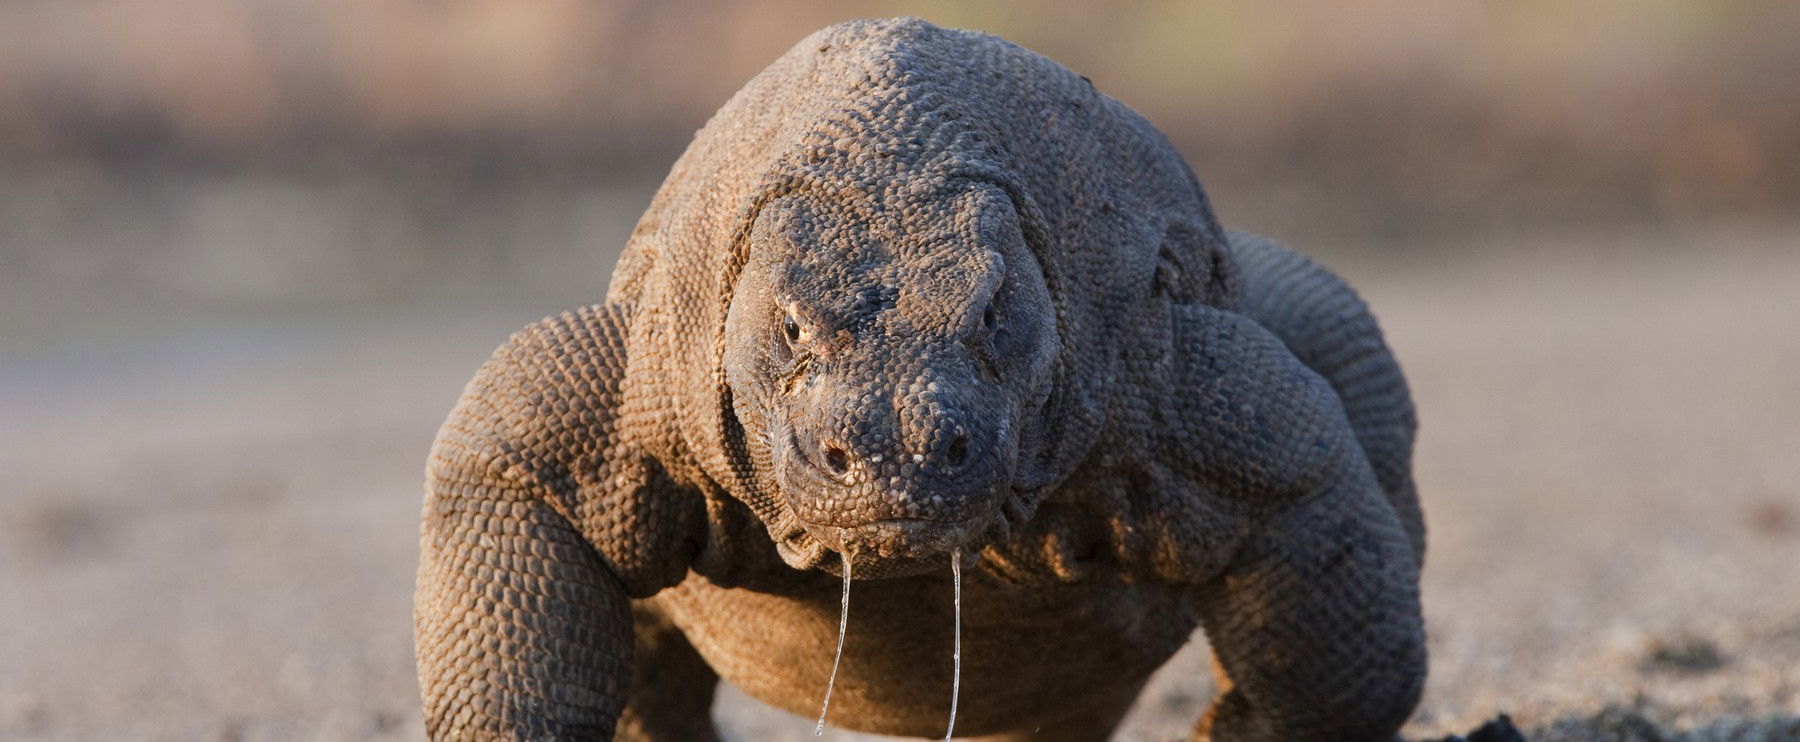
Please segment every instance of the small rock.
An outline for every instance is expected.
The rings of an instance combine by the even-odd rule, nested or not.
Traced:
[[[1526,738],[1513,724],[1509,716],[1505,714],[1501,715],[1477,728],[1466,736],[1450,735],[1437,742],[1527,742]]]
[[[0,729],[7,730],[17,733],[41,732],[46,726],[48,715],[43,699],[35,693],[23,691],[0,693]]]
[[[1508,715],[1502,714],[1495,719],[1488,722],[1472,732],[1467,738],[1467,742],[1526,742],[1524,735],[1516,729]]]
[[[1792,506],[1783,501],[1771,499],[1752,506],[1746,514],[1746,523],[1752,531],[1764,537],[1777,538],[1793,535],[1800,530],[1800,517]]]
[[[1681,635],[1672,638],[1656,639],[1650,643],[1646,656],[1641,664],[1645,670],[1654,671],[1659,670],[1695,674],[1710,672],[1728,664],[1728,659],[1714,643],[1706,638],[1690,635]]]
[[[402,723],[402,716],[392,711],[375,711],[368,719],[368,728],[371,735],[376,736],[386,735],[397,729]]]
[[[101,509],[82,500],[72,493],[48,493],[27,501],[5,513],[3,520],[7,538],[19,556],[31,563],[44,564],[69,561],[105,553],[108,547],[107,525]]]
[[[1637,710],[1619,706],[1609,706],[1596,715],[1584,718],[1574,717],[1559,720],[1540,732],[1538,742],[1673,742],[1657,724]]]

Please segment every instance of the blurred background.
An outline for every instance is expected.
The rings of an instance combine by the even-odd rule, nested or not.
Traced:
[[[1271,235],[1312,253],[1352,279],[1379,314],[1414,386],[1423,418],[1418,470],[1434,540],[1425,585],[1435,673],[1414,731],[1444,733],[1506,710],[1550,739],[1586,739],[1603,727],[1689,730],[1800,729],[1800,352],[1800,8],[1786,0],[1264,3],[649,2],[414,0],[0,0],[0,467],[0,739],[418,739],[409,616],[421,471],[433,430],[474,368],[509,331],[548,313],[599,300],[625,235],[691,134],[743,82],[810,31],[847,18],[907,14],[1002,35],[1078,71],[1164,129],[1195,169],[1227,226]],[[1122,739],[1177,738],[1211,695],[1199,651],[1184,654],[1151,689]],[[718,713],[741,740],[797,735],[809,727],[729,694]]]

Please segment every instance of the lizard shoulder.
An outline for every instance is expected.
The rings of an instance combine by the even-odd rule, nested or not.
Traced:
[[[1039,527],[1065,541],[1078,530],[1087,540],[1108,544],[1120,569],[1128,576],[1193,583],[1208,580],[1223,570],[1261,521],[1311,496],[1327,496],[1346,482],[1371,475],[1330,384],[1297,360],[1276,337],[1243,315],[1209,306],[1171,305],[1169,327],[1141,363],[1132,364],[1145,378],[1129,387],[1131,398],[1114,409],[1114,426],[1078,476],[1050,498],[1077,504],[1087,522],[1076,530],[1048,522]]]
[[[647,595],[682,579],[704,534],[705,507],[699,495],[677,485],[640,442],[642,425],[627,404],[629,381],[626,377],[630,307],[606,303],[562,313],[521,329],[496,351],[471,382],[435,441],[429,471],[435,508],[454,507],[458,500],[541,499],[572,525],[635,596]]]
[[[1176,306],[1169,361],[1160,421],[1151,437],[1159,457],[1217,497],[1275,504],[1324,491],[1349,468],[1367,467],[1342,403],[1330,384],[1292,354],[1278,337],[1244,315],[1206,306]]]
[[[1187,305],[1174,307],[1169,361],[1155,425],[1148,438],[1159,459],[1214,496],[1256,503],[1277,504],[1322,491],[1346,467],[1367,466],[1340,401],[1330,384],[1293,355],[1278,337],[1243,314],[1205,306]]]

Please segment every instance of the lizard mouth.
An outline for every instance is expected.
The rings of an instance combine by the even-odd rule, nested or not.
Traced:
[[[790,567],[802,570],[817,568],[832,574],[840,574],[842,560],[852,561],[858,578],[880,578],[909,576],[942,569],[945,556],[958,551],[967,567],[974,565],[985,546],[1005,540],[1013,527],[1031,515],[1023,493],[1009,491],[1001,507],[983,516],[960,520],[941,520],[907,517],[884,518],[854,525],[832,525],[807,522],[791,512],[770,531],[779,554]]]
[[[921,518],[889,518],[851,526],[835,526],[802,522],[804,528],[835,551],[852,555],[866,555],[879,558],[931,557],[969,546],[988,530],[987,517],[976,521],[946,521]]]

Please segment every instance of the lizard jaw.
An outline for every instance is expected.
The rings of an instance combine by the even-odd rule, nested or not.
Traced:
[[[986,518],[976,521],[944,521],[903,517],[884,519],[853,526],[830,526],[807,524],[811,530],[836,551],[855,556],[866,555],[882,559],[935,556],[969,545],[986,530]]]
[[[917,518],[890,518],[852,526],[813,525],[791,515],[783,526],[772,531],[778,553],[789,566],[801,570],[816,568],[839,575],[843,558],[854,561],[857,577],[878,578],[909,576],[941,569],[946,554],[960,553],[964,566],[975,566],[982,548],[1004,538],[1011,528],[1003,516],[997,515],[962,521],[940,521]]]

